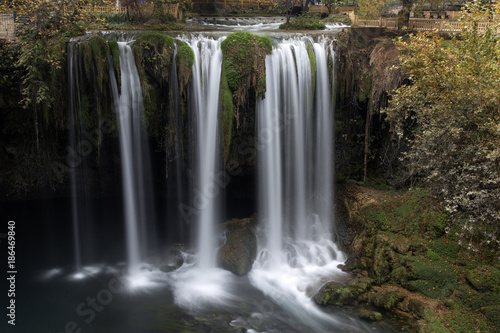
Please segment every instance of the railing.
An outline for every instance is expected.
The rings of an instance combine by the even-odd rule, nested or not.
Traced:
[[[12,13],[0,13],[0,38],[16,38],[15,33],[15,15],[12,11]],[[105,6],[84,6],[83,10],[94,13],[99,14],[109,15],[122,14],[127,13],[127,7]],[[181,19],[181,13],[178,8],[180,4],[165,4],[164,8],[166,12],[172,14],[175,18]],[[140,5],[139,10],[143,13],[153,13],[153,6],[149,4],[143,4],[145,5]]]
[[[126,13],[127,11],[126,7],[106,6],[83,6],[83,9],[86,11],[102,14],[119,14]]]
[[[263,7],[272,7],[275,5],[276,1],[272,0],[216,0],[216,4],[220,5],[224,5],[225,8],[228,5],[237,5],[242,7],[245,6],[257,6],[258,8]],[[211,4],[215,2],[212,0],[192,0],[193,4]]]
[[[322,5],[309,5],[309,12],[315,13],[319,13],[323,14],[324,13],[328,13],[328,10],[326,6]]]
[[[15,36],[15,32],[14,15],[13,13],[0,13],[0,38],[14,38]]]
[[[83,8],[91,12],[102,14],[123,14],[127,12],[127,7],[118,7],[112,6],[114,7],[102,6],[86,6]],[[178,10],[179,4],[164,4],[164,9],[169,13],[178,18],[179,11]],[[155,6],[151,3],[148,4],[143,4],[139,5],[139,10],[143,13],[152,13]]]
[[[432,19],[410,18],[408,30],[413,31],[433,31],[457,33],[462,31],[459,21]],[[365,20],[357,18],[353,21],[355,25],[365,27],[382,27],[392,29],[398,29],[397,19],[384,18]],[[483,22],[478,25],[478,32],[485,33],[490,23]]]

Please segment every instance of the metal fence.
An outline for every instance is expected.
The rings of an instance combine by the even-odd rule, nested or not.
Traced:
[[[14,13],[0,13],[0,38],[14,38],[15,36],[15,23],[14,25],[15,20]]]
[[[414,31],[437,31],[442,32],[457,33],[461,32],[460,22],[451,20],[429,19],[412,18],[409,22],[409,30]],[[382,18],[369,20],[365,20],[356,18],[354,25],[366,27],[383,27],[391,29],[398,29],[397,19]],[[478,30],[481,34],[485,32],[489,26],[489,23],[485,22],[481,22],[478,26]]]

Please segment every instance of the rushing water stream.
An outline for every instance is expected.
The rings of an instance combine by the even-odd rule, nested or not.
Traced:
[[[273,53],[266,58],[266,95],[257,103],[256,126],[258,161],[258,254],[251,273],[241,277],[219,268],[215,259],[222,237],[217,226],[227,214],[223,211],[221,188],[214,190],[216,176],[222,169],[219,111],[219,91],[222,59],[221,38],[185,36],[181,38],[194,50],[193,74],[188,93],[187,109],[190,114],[194,184],[192,189],[182,188],[183,180],[177,180],[178,193],[190,193],[190,201],[199,208],[190,244],[170,252],[151,255],[157,234],[157,220],[167,219],[168,214],[153,206],[159,202],[150,195],[150,161],[143,117],[143,101],[139,77],[130,43],[119,42],[121,78],[119,87],[114,70],[110,65],[111,87],[118,126],[123,197],[91,201],[80,196],[85,170],[81,168],[71,174],[72,198],[27,203],[25,212],[14,205],[6,210],[19,221],[45,217],[32,229],[20,225],[20,236],[31,243],[31,248],[45,247],[44,255],[36,254],[37,262],[26,269],[19,298],[19,332],[263,332],[370,332],[373,328],[346,310],[322,309],[311,298],[326,281],[346,281],[349,276],[336,267],[347,259],[335,243],[335,228],[333,224],[333,96],[328,61],[335,58],[331,44],[325,39],[314,40],[309,37],[282,38],[275,42]],[[77,46],[68,48],[69,109],[71,122],[70,145],[75,146],[80,135],[78,127],[79,106],[82,102],[78,88],[81,72]],[[82,242],[82,211],[87,206],[94,207],[93,221],[96,231],[93,244]],[[92,247],[97,259],[91,263],[81,260],[86,247]],[[29,260],[31,253],[26,248],[20,252],[20,260]],[[28,236],[33,231],[51,236],[40,238]],[[176,87],[172,95],[178,98],[179,93]],[[176,78],[175,63],[171,75]],[[178,221],[180,230],[186,221]],[[178,102],[172,104],[179,113]]]

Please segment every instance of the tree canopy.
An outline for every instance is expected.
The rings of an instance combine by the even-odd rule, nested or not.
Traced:
[[[460,22],[462,30],[460,35],[450,40],[444,40],[436,33],[421,33],[396,41],[401,53],[401,68],[408,76],[411,83],[401,87],[393,94],[389,107],[385,111],[394,131],[400,139],[408,139],[409,147],[404,159],[412,166],[412,175],[425,179],[429,187],[443,197],[447,209],[453,219],[460,242],[474,250],[479,250],[472,244],[482,244],[495,253],[500,252],[500,96],[500,45],[497,33],[499,27],[499,5],[485,6],[476,1],[465,6]]]

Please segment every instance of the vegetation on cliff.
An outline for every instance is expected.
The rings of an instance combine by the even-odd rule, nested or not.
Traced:
[[[137,67],[140,79],[144,101],[144,108],[146,125],[148,126],[150,135],[157,137],[162,137],[164,133],[163,127],[167,120],[167,115],[166,111],[161,105],[165,103],[162,99],[162,91],[167,89],[169,85],[174,49],[174,39],[167,35],[156,33],[147,33],[138,37],[135,42],[133,48]]]
[[[279,27],[280,29],[291,30],[321,30],[326,29],[325,24],[315,17],[305,14],[298,17],[293,18],[288,22],[283,23]]]
[[[425,186],[441,196],[457,230],[458,242],[474,251],[493,252],[500,255],[500,103],[500,47],[495,33],[499,24],[496,6],[491,9],[475,2],[469,4],[461,19],[462,34],[458,37],[446,42],[436,34],[421,33],[396,42],[402,53],[401,68],[410,78],[410,84],[402,86],[396,91],[386,112],[394,132],[408,148],[404,155],[409,177],[425,180]],[[484,33],[480,29],[480,22],[489,22]]]
[[[347,283],[328,282],[314,298],[320,304],[327,305],[360,307],[366,319],[375,320],[400,315],[407,320],[412,331],[429,332],[476,332],[494,332],[500,329],[498,318],[500,307],[500,294],[498,286],[500,281],[500,269],[496,266],[498,262],[487,253],[472,254],[465,246],[458,245],[455,233],[459,228],[451,223],[450,216],[434,197],[422,190],[406,192],[383,191],[360,187],[352,184],[344,184],[339,191],[339,212],[346,221],[352,236],[347,241],[349,256],[344,269],[354,274],[355,278]],[[451,228],[452,232],[446,233],[447,228]]]
[[[231,144],[231,139],[240,127],[246,127],[254,123],[248,119],[253,119],[254,115],[241,115],[240,110],[246,110],[253,111],[251,105],[255,106],[256,100],[264,96],[266,88],[265,56],[273,51],[271,41],[268,37],[260,37],[243,31],[229,35],[221,44],[223,55],[221,87],[223,114],[223,132],[225,159],[228,156]],[[228,99],[228,88],[232,95],[232,108],[231,103]],[[243,121],[250,124],[242,124]],[[236,127],[234,131],[232,127]],[[233,125],[233,118],[235,122]]]

